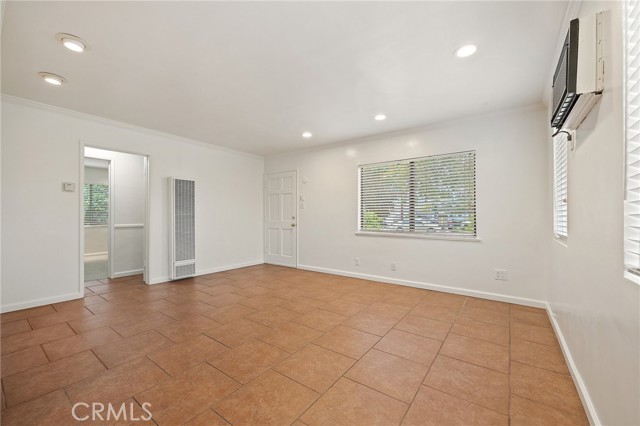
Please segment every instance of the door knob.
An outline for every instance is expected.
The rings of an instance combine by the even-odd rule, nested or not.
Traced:
[[[294,223],[290,225],[292,226],[290,227],[294,227],[297,225]]]

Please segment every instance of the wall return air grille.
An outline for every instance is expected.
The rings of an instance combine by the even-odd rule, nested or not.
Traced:
[[[195,274],[195,182],[191,180],[186,180],[169,177],[170,195],[170,214],[171,226],[170,233],[171,237],[170,244],[170,279],[174,280],[194,276]]]

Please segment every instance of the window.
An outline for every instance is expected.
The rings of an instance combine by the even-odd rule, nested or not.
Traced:
[[[624,262],[626,270],[636,275],[640,275],[640,98],[640,51],[640,4],[638,0],[627,0],[625,4],[625,26],[626,40],[625,47],[626,51],[625,78],[625,138],[626,142],[625,151],[625,192],[624,215]]]
[[[84,184],[84,225],[108,225],[109,205],[109,194],[108,185],[98,184]]]
[[[360,189],[359,222],[359,231],[410,234],[442,234],[460,236],[476,236],[476,202],[475,151],[471,151],[359,166]]]
[[[568,174],[567,135],[564,133],[560,133],[553,139],[554,149],[554,232],[557,237],[563,238],[567,238],[568,234],[568,212],[567,197],[568,189],[567,185],[568,179]]]

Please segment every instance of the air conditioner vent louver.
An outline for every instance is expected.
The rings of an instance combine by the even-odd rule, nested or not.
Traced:
[[[171,216],[170,279],[178,279],[188,277],[195,275],[195,181],[172,178],[169,178],[171,204]]]

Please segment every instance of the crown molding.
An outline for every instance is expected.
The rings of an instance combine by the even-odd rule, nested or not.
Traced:
[[[77,118],[88,120],[107,125],[120,128],[139,132],[176,141],[223,152],[257,159],[264,159],[263,156],[225,147],[164,132],[105,118],[84,113],[64,108],[38,102],[2,93],[1,98],[3,102],[8,102],[25,105],[44,110],[63,114]]]

